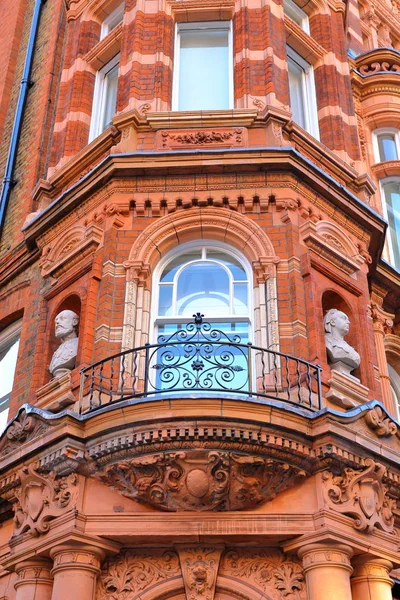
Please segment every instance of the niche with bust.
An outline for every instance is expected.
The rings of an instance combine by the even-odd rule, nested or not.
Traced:
[[[77,359],[79,338],[80,300],[77,296],[70,296],[57,308],[55,315],[50,324],[51,328],[51,342],[49,350],[49,364],[48,369],[52,378],[60,378],[72,371],[76,365]]]

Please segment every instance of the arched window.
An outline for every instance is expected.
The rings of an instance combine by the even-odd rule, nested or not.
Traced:
[[[393,403],[396,409],[396,418],[399,419],[400,417],[400,377],[399,375],[392,365],[388,364],[388,370],[390,379],[390,383],[392,395]]]
[[[249,286],[251,274],[247,261],[234,250],[222,244],[200,242],[186,244],[174,250],[159,266],[155,274],[155,295],[153,309],[155,329],[155,336],[172,332],[192,320],[192,316],[198,312],[204,314],[204,319],[228,334],[239,334],[243,343],[248,341],[251,323],[251,300],[249,292]]]

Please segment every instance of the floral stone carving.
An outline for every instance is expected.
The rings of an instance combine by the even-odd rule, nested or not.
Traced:
[[[395,435],[397,432],[397,426],[395,422],[389,417],[381,407],[376,406],[365,415],[365,420],[370,429],[373,430],[378,437],[387,437]]]
[[[242,128],[227,129],[223,128],[217,128],[210,130],[194,130],[162,131],[157,135],[158,143],[162,149],[173,148],[183,148],[197,146],[229,147],[232,146],[242,146],[244,143],[245,130]]]
[[[200,511],[215,510],[238,510],[249,509],[273,498],[277,494],[298,482],[307,475],[302,469],[274,459],[250,456],[243,456],[226,452],[192,450],[173,453],[155,454],[109,465],[102,472],[94,474],[106,484],[126,496],[167,511],[190,510]]]
[[[396,501],[387,495],[387,488],[382,482],[383,477],[386,473],[385,467],[371,459],[365,459],[366,468],[362,471],[356,471],[350,468],[345,468],[342,475],[335,475],[329,471],[322,472],[322,478],[325,484],[324,494],[329,507],[354,519],[354,527],[358,530],[372,533],[375,527],[389,533],[394,533],[394,519],[393,510],[396,506]]]
[[[32,464],[21,469],[18,474],[21,484],[15,491],[16,501],[13,506],[14,514],[14,536],[27,532],[35,536],[45,533],[49,530],[49,522],[69,510],[75,509],[78,492],[78,477],[75,473],[64,477],[57,478],[55,474],[48,474],[44,476],[37,472],[36,465]]]
[[[98,579],[97,586],[96,600],[130,600],[135,597],[146,588],[157,583],[177,576],[181,574],[178,555],[172,551],[164,551],[150,550],[146,552],[137,552],[129,550],[107,560]]]
[[[256,552],[243,550],[240,554],[236,551],[230,551],[226,553],[221,564],[220,575],[225,574],[231,578],[236,578],[256,587],[263,591],[263,596],[275,600],[305,600],[306,594],[304,575],[301,563],[285,557],[282,553],[262,551]]]
[[[16,419],[10,423],[5,432],[0,443],[0,452],[2,456],[8,454],[17,448],[22,444],[28,441],[44,434],[47,430],[49,426],[33,414],[29,414],[24,410],[22,410]]]
[[[222,548],[208,547],[195,547],[191,548],[180,549],[179,553],[187,600],[214,600],[216,581]]]

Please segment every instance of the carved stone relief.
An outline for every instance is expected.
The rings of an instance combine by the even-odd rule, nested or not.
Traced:
[[[177,553],[173,551],[159,551],[153,550],[138,552],[129,550],[107,560],[98,579],[97,586],[96,600],[131,600],[147,587],[168,579],[179,576],[181,572]]]
[[[214,600],[216,583],[222,548],[208,547],[194,547],[192,548],[183,548],[179,549],[179,553],[187,600]]]
[[[260,551],[242,550],[240,551],[230,551],[225,554],[221,563],[220,574],[241,580],[257,588],[271,600],[305,600],[306,592],[304,576],[301,563],[288,558],[278,551]]]
[[[378,437],[390,437],[396,435],[398,429],[396,423],[389,417],[386,414],[382,408],[378,406],[376,406],[365,415],[365,420],[369,428],[375,432]]]
[[[225,452],[188,450],[188,451],[155,454],[111,464],[97,474],[101,481],[126,496],[166,511],[191,510],[200,511],[217,510],[221,511],[250,509],[273,498],[279,493],[300,481],[308,474],[297,466],[269,458],[237,455]]]
[[[14,421],[12,421],[5,431],[0,442],[0,453],[2,457],[12,452],[22,444],[44,434],[50,426],[33,414],[29,414],[24,410],[22,410]]]
[[[17,501],[13,504],[14,516],[14,536],[27,532],[37,536],[48,531],[50,521],[66,512],[75,508],[78,494],[78,476],[74,474],[58,478],[53,474],[41,475],[37,470],[37,465],[32,464],[18,471],[20,486],[14,491]]]
[[[209,147],[207,146],[218,147],[243,146],[246,129],[242,128],[229,129],[219,128],[210,130],[199,130],[163,131],[157,132],[156,138],[158,147],[163,149],[184,148],[189,148],[194,146]]]
[[[386,468],[372,459],[365,459],[365,470],[359,471],[349,468],[343,469],[342,475],[336,475],[329,471],[322,472],[322,480],[324,484],[324,496],[329,507],[336,511],[349,516],[353,518],[353,526],[358,530],[373,533],[375,527],[389,533],[394,533],[394,518],[393,511],[396,507],[396,500],[388,495],[387,488],[381,481],[386,473]]]

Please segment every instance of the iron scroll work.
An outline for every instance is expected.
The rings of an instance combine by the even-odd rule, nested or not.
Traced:
[[[199,312],[193,315],[194,320],[171,333],[160,335],[156,344],[149,344],[116,354],[81,370],[81,411],[92,410],[113,402],[160,394],[191,393],[213,393],[262,397],[285,402],[311,410],[319,410],[321,406],[321,367],[296,357],[244,343],[238,334],[229,335],[220,329],[213,329],[210,323],[203,321],[204,316]]]

